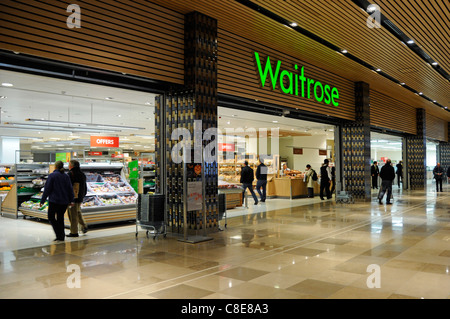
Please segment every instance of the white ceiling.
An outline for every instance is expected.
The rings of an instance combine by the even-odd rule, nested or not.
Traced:
[[[103,134],[109,136],[120,136],[120,148],[148,151],[154,149],[154,139],[135,137],[134,134],[147,135],[154,134],[154,103],[156,95],[148,93],[104,86],[8,71],[0,70],[0,83],[12,83],[12,87],[0,86],[0,96],[5,97],[0,99],[1,116],[0,127],[0,133],[2,137],[8,136],[37,137],[43,139],[39,141],[27,139],[21,139],[21,148],[32,148],[36,150],[62,150],[66,149],[79,150],[88,148],[91,135],[101,135],[88,132],[78,132],[75,128],[71,129],[72,133],[57,131],[53,128],[45,129],[49,124],[40,124],[41,128],[32,130],[15,128],[9,123],[38,124],[26,120],[31,118],[74,123],[99,124],[142,127],[142,130],[123,130],[119,132]],[[327,135],[333,139],[333,126],[320,124],[283,117],[261,114],[255,117],[255,113],[219,107],[219,128],[277,128],[312,134]],[[59,125],[67,127],[78,127],[73,124]]]

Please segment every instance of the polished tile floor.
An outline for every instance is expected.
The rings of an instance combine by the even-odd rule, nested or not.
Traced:
[[[186,299],[390,299],[450,299],[450,186],[446,184],[443,193],[436,193],[432,186],[426,191],[400,191],[394,187],[394,205],[379,205],[375,198],[370,202],[358,202],[354,204],[338,204],[331,200],[322,202],[319,198],[293,200],[269,199],[266,203],[228,211],[227,226],[223,231],[206,234],[213,239],[195,244],[179,241],[182,237],[168,233],[168,237],[146,238],[144,230],[140,230],[136,240],[134,223],[92,229],[84,236],[68,239],[63,243],[52,243],[54,236],[49,224],[30,220],[0,218],[0,299],[49,298]]]

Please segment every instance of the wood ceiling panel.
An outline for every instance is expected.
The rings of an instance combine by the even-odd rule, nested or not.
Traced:
[[[368,14],[362,10],[349,0],[343,1],[330,1],[324,0],[312,1],[300,1],[296,2],[253,0],[259,5],[289,20],[297,23],[302,27],[331,43],[341,48],[346,49],[352,54],[400,81],[404,82],[409,86],[444,105],[448,105],[450,98],[450,89],[449,82],[445,79],[419,57],[384,28],[367,28],[366,21]]]
[[[280,0],[264,1],[254,0],[254,2],[283,16],[284,18],[308,25],[307,30],[320,36],[341,47],[354,50],[363,61],[370,62],[379,67],[388,74],[399,79],[433,99],[444,105],[450,105],[450,90],[449,83],[384,29],[378,29],[375,37],[366,24],[367,14],[349,0],[335,2],[326,0],[312,1],[284,1]],[[295,57],[336,74],[352,81],[365,81],[375,90],[395,98],[413,107],[426,109],[429,114],[442,117],[450,122],[450,113],[445,111],[415,94],[317,42],[233,0],[211,2],[200,0],[185,1],[169,0],[154,0],[154,2],[183,14],[196,10],[217,19],[219,28],[254,41],[260,44]],[[411,83],[415,83],[417,87],[413,87]]]
[[[450,72],[450,19],[450,11],[447,2],[439,0],[427,1],[420,0],[413,2],[402,0],[403,1],[385,0],[377,0],[373,2],[380,6],[382,13],[387,17],[431,57],[438,62],[445,71]]]

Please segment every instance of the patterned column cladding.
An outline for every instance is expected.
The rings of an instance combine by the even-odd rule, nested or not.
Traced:
[[[208,129],[217,129],[217,111],[218,107],[217,96],[217,54],[218,50],[217,41],[217,20],[197,12],[193,12],[185,16],[185,86],[193,91],[195,103],[193,116],[193,120],[202,120],[202,134]],[[205,194],[204,200],[206,219],[206,225],[203,225],[203,219],[202,212],[197,212],[195,222],[190,225],[192,229],[212,228],[218,226],[218,166],[217,160],[212,163],[203,161],[202,166],[203,173]],[[203,149],[211,142],[210,140],[203,138]]]
[[[440,161],[441,165],[445,170],[446,172],[450,165],[450,121],[448,124],[448,137],[447,142],[440,142],[439,146],[440,154]]]
[[[408,159],[409,169],[408,169],[410,181],[410,189],[417,190],[424,189],[426,185],[426,113],[424,109],[416,109],[417,135],[407,137],[407,145]]]
[[[370,113],[369,84],[362,82],[357,82],[355,85],[355,121],[344,125],[343,130],[343,167],[346,190],[351,193],[355,198],[364,199],[370,199],[370,189],[371,185],[370,174]]]

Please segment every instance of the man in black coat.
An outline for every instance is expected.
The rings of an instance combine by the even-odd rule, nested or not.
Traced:
[[[378,197],[380,205],[382,200],[387,190],[387,195],[386,204],[391,204],[390,199],[391,199],[392,191],[392,185],[393,181],[395,178],[395,171],[394,167],[392,167],[390,159],[387,159],[386,164],[382,167],[380,172],[380,176],[382,180],[381,190]]]
[[[74,193],[74,205],[68,208],[68,215],[70,223],[70,233],[66,237],[78,237],[78,226],[79,224],[82,228],[83,233],[86,233],[88,227],[86,222],[82,214],[81,209],[81,205],[85,196],[87,193],[87,189],[86,178],[85,174],[81,171],[79,162],[75,160],[71,160],[69,163],[69,175],[72,185]]]
[[[372,184],[372,188],[374,189],[378,189],[378,177],[380,172],[379,168],[377,164],[377,161],[374,161],[372,166],[371,167]]]
[[[400,189],[400,185],[402,178],[403,180],[403,174],[402,170],[403,166],[402,165],[402,161],[401,161],[396,165],[397,169],[396,173],[397,175],[398,186]]]
[[[248,188],[254,200],[254,204],[256,205],[258,204],[258,200],[253,190],[253,185],[252,185],[254,178],[254,173],[253,169],[248,166],[248,161],[245,161],[244,166],[241,170],[240,184],[241,182],[243,186],[243,199],[245,199],[245,193],[247,188]]]
[[[442,192],[442,184],[444,172],[444,170],[438,162],[436,166],[433,170],[434,179],[436,180],[436,192],[439,192],[439,185],[440,187],[440,192]]]
[[[330,160],[326,159],[325,159],[323,164],[320,169],[320,173],[321,177],[320,182],[320,196],[321,200],[324,200],[323,194],[324,189],[328,200],[329,199],[333,198],[332,197],[330,189],[330,182],[332,177],[330,168],[328,165]]]

